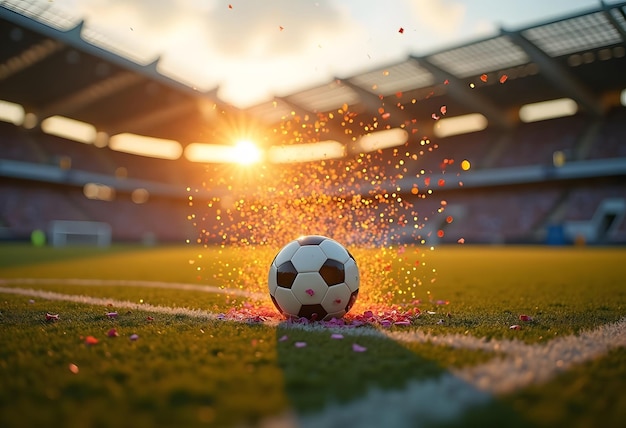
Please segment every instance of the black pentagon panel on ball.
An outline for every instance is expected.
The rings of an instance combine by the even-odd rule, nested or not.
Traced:
[[[306,318],[310,320],[323,320],[328,314],[321,304],[312,304],[308,305],[302,305],[297,317],[302,317]]]
[[[285,288],[291,288],[298,273],[298,272],[290,260],[283,263],[277,267],[276,280],[278,286]]]
[[[322,242],[327,239],[326,237],[317,235],[308,235],[310,236],[305,236],[297,239],[297,240],[301,246],[312,245],[318,245]]]
[[[346,306],[346,312],[350,311],[350,310],[356,301],[358,296],[359,291],[358,289],[353,292],[352,292],[348,302]]]
[[[344,264],[336,260],[331,259],[327,259],[322,266],[319,271],[319,273],[324,280],[327,285],[330,286],[342,283],[345,281],[345,275]]]

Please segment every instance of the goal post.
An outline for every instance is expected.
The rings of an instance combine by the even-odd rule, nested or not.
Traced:
[[[104,222],[86,221],[52,220],[49,225],[49,236],[50,244],[54,247],[60,247],[68,245],[95,245],[99,247],[108,247],[111,243],[112,230],[110,225]]]

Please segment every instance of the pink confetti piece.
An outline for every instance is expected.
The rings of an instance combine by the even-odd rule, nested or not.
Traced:
[[[463,244],[465,243],[465,239],[463,238],[459,238],[457,241],[458,244]]]
[[[60,318],[59,314],[56,314],[46,313],[45,319],[50,322],[51,321],[56,321],[60,320]]]
[[[116,318],[118,317],[118,313],[114,311],[112,312],[107,312],[106,315],[108,318],[114,319],[112,318]]]
[[[74,374],[78,374],[79,372],[79,368],[76,364],[70,363],[68,367],[69,371]]]
[[[115,328],[110,328],[112,329],[108,330],[107,335],[109,337],[118,337],[119,335],[119,334]]]
[[[522,313],[519,317],[520,320],[525,322],[529,322],[534,320],[533,319],[531,316],[523,314]]]
[[[521,326],[516,324],[515,325],[511,325],[509,328],[509,329],[514,330],[521,330]]]
[[[310,289],[305,290],[305,291],[309,296],[313,296],[315,293],[315,291],[314,290],[309,288]]]
[[[446,105],[442,105],[440,109],[440,111],[442,115],[446,115],[447,111],[447,107]]]
[[[146,316],[146,321],[150,322],[154,321],[154,318],[152,316],[148,316],[147,318]]]
[[[137,334],[133,334],[129,336],[129,338],[131,341],[135,341],[139,339],[139,336]]]
[[[367,348],[363,346],[359,345],[355,343],[352,346],[352,350],[355,352],[363,352],[367,351]]]
[[[288,340],[288,336],[286,335],[281,336],[278,340],[280,342],[284,342]]]
[[[439,120],[440,118],[440,116],[439,116],[434,113],[433,112],[431,116],[433,120]]]
[[[297,348],[303,348],[307,346],[307,343],[305,342],[295,342],[294,346]]]
[[[98,343],[99,341],[98,339],[93,336],[90,335],[85,338],[85,344],[90,345],[94,345]]]
[[[332,335],[331,333],[331,339],[340,340],[344,338],[345,337],[341,334],[337,333],[333,333]]]

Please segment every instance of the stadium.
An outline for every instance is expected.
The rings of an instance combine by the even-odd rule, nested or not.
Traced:
[[[428,53],[297,91],[242,109],[221,99],[217,90],[203,91],[159,71],[159,59],[137,58],[108,41],[78,17],[61,15],[44,2],[0,0],[0,226],[1,358],[0,425],[9,427],[56,423],[66,426],[502,426],[618,426],[626,416],[623,380],[626,375],[625,271],[626,219],[626,3],[599,3],[595,8]],[[267,296],[267,272],[275,254],[290,241],[302,235],[326,235],[346,245],[361,270],[360,298],[341,322],[282,319]]]

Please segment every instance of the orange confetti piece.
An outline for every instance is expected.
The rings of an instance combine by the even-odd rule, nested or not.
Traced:
[[[385,113],[381,115],[382,119],[387,119],[392,115],[388,112]]]
[[[480,76],[480,80],[483,82],[487,82],[488,78],[487,74],[483,74]]]
[[[284,30],[284,27],[283,26],[279,26],[279,30],[282,31]]]
[[[445,115],[447,112],[447,108],[444,104],[442,107],[441,105],[440,111],[442,115]]]
[[[79,368],[76,364],[70,363],[68,367],[69,371],[74,374],[78,374],[79,372]]]
[[[439,179],[438,182],[438,186],[440,186],[440,187],[445,185],[445,179]]]
[[[442,238],[444,235],[445,234],[443,230],[438,230],[437,235],[440,238]]]
[[[99,341],[98,339],[93,336],[87,336],[85,339],[85,344],[90,345],[94,345],[98,343]]]
[[[461,238],[457,240],[457,243],[462,244],[466,243],[465,242],[465,239],[463,238]]]
[[[506,82],[508,78],[509,77],[505,74],[500,77],[499,82],[502,84]]]
[[[233,9],[233,8],[232,4],[229,4],[228,7],[229,9]]]
[[[449,84],[449,80],[447,79],[443,81],[444,85],[448,85]]]

